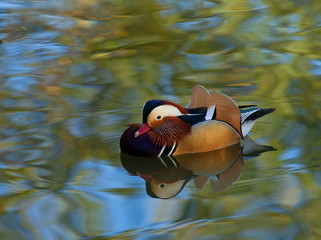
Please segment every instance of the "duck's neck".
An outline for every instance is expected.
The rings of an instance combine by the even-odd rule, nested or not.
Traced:
[[[162,147],[166,145],[166,147],[172,147],[177,144],[181,141],[188,135],[191,133],[191,127],[189,124],[182,121],[171,121],[169,122],[164,124],[159,127],[158,128],[148,132],[149,137],[152,142],[156,145]]]

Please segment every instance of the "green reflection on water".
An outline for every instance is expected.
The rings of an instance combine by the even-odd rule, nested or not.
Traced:
[[[320,107],[321,44],[320,19],[321,5],[319,1],[204,1],[105,1],[38,1],[27,3],[11,1],[0,4],[0,55],[0,165],[1,169],[0,234],[7,239],[54,239],[105,238],[152,239],[156,237],[170,239],[232,238],[237,239],[319,239],[321,235],[320,200],[320,158],[321,140],[319,136],[321,113]],[[201,191],[189,184],[177,198],[164,201],[150,198],[146,195],[143,182],[130,176],[121,168],[118,143],[125,123],[141,121],[141,108],[147,99],[164,98],[184,105],[188,102],[191,88],[196,84],[217,89],[229,95],[240,104],[257,104],[263,107],[276,107],[277,111],[258,122],[251,137],[263,144],[272,145],[278,149],[246,162],[241,178],[225,191],[214,194],[208,183]]]

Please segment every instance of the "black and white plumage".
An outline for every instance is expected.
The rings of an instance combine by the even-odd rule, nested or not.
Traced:
[[[256,108],[241,109],[241,127],[243,136],[249,135],[248,134],[254,125],[257,120],[258,119],[270,113],[275,111],[275,108],[262,109],[255,107]]]

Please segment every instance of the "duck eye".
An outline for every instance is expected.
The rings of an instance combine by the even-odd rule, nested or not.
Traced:
[[[166,185],[167,184],[162,183],[160,184],[159,185],[160,188],[164,188]]]
[[[163,117],[160,115],[159,115],[155,118],[158,120],[159,120]]]

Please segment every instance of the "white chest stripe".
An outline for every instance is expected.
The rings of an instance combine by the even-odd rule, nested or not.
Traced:
[[[158,155],[156,156],[159,157],[163,154],[163,153],[166,147],[166,143],[162,148]]]
[[[176,141],[175,141],[171,150],[168,155],[169,156],[172,154],[176,146]]]

